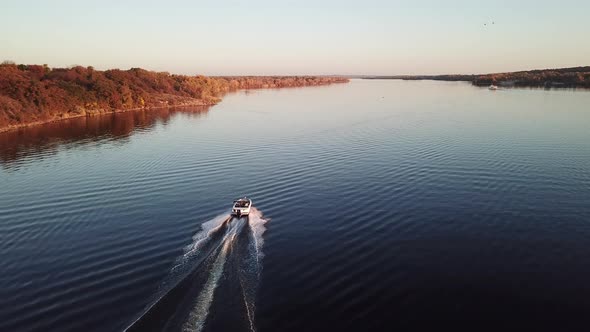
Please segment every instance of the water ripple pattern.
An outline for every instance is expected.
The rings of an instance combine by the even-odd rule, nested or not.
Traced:
[[[581,90],[506,89],[493,92],[464,83],[384,80],[354,80],[347,85],[241,92],[226,96],[220,104],[208,109],[192,109],[88,118],[0,136],[0,331],[121,331],[134,326],[140,331],[322,331],[413,330],[449,328],[471,330],[574,330],[586,325],[590,304],[589,266],[590,204],[590,93]],[[257,207],[248,219],[230,220],[228,213],[233,199],[248,195]]]

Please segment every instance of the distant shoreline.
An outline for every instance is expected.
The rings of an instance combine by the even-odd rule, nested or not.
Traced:
[[[374,76],[355,76],[355,78],[372,79],[421,80],[450,81],[461,81],[470,82],[476,86],[484,86],[495,85],[509,87],[531,87],[554,88],[590,88],[590,66],[584,67],[577,67],[535,70],[512,72],[474,75],[404,75],[382,76],[378,75]]]
[[[154,109],[172,107],[211,106],[220,102],[223,95],[231,91],[257,89],[316,86],[349,82],[347,78],[342,77],[308,76],[234,76],[216,77],[173,75],[166,72],[156,72],[135,68],[123,71],[118,69],[103,71],[96,70],[92,67],[50,68],[45,65],[18,65],[10,63],[0,64],[0,132],[4,132],[68,119],[142,110],[148,111]]]

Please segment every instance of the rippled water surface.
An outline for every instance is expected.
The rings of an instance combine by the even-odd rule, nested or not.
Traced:
[[[355,80],[348,84],[305,88],[240,92],[226,96],[221,104],[208,109],[160,110],[74,120],[0,134],[0,331],[111,331],[129,330],[207,331],[357,331],[402,328],[527,329],[570,330],[588,327],[590,310],[590,92],[581,91],[509,90],[489,91],[465,83]],[[249,218],[231,219],[227,216],[233,198],[247,194],[257,208]]]

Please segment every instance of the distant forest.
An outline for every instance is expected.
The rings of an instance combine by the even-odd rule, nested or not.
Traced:
[[[362,78],[371,79],[391,79],[414,80],[430,80],[453,81],[469,81],[478,86],[487,86],[492,84],[504,86],[527,87],[566,87],[573,88],[577,87],[584,88],[590,88],[590,66],[585,67],[579,67],[536,70],[513,72],[477,75],[411,75],[389,76],[368,76]]]
[[[71,68],[51,68],[46,65],[27,65],[5,62],[0,65],[0,131],[28,124],[46,122],[66,118],[137,109],[172,106],[211,105],[219,102],[222,95],[232,90],[245,89],[275,88],[322,85],[349,81],[345,78],[332,77],[294,76],[290,77],[274,76],[255,76],[217,77],[174,75],[164,72],[149,71],[139,68],[124,70],[117,69],[102,71],[89,67],[76,66]]]

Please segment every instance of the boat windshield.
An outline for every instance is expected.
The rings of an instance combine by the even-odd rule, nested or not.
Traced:
[[[250,203],[249,201],[236,201],[235,206],[236,207],[248,207]]]

